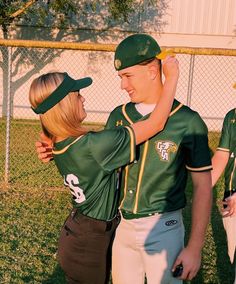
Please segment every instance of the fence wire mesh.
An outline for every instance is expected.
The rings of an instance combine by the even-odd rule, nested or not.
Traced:
[[[1,119],[0,134],[1,143],[0,172],[0,182],[7,181],[11,184],[21,184],[25,186],[36,187],[49,186],[53,187],[61,185],[61,180],[54,167],[53,163],[46,165],[42,164],[37,158],[34,145],[40,131],[39,121],[30,108],[28,98],[29,86],[33,79],[41,74],[52,71],[68,72],[73,77],[92,76],[93,84],[90,88],[86,88],[82,92],[86,100],[85,106],[88,113],[86,123],[98,125],[104,125],[110,112],[118,105],[128,102],[128,97],[120,88],[120,81],[113,66],[113,52],[94,50],[78,50],[47,48],[12,47],[1,46],[0,59],[1,63],[0,78],[1,82],[0,87],[0,115]],[[180,76],[176,98],[185,104],[198,111],[208,126],[210,145],[213,151],[217,145],[223,119],[228,110],[234,107],[236,91],[233,87],[236,71],[236,56],[219,55],[200,55],[193,53],[189,54],[176,54],[180,64]]]
[[[46,284],[56,283],[60,284],[65,283],[64,276],[56,261],[57,241],[61,226],[71,207],[69,192],[63,190],[62,181],[53,163],[43,164],[37,158],[34,143],[38,138],[41,128],[38,119],[29,107],[28,96],[29,86],[33,79],[41,74],[51,71],[60,71],[67,72],[73,77],[89,76],[93,77],[93,85],[82,92],[86,100],[86,108],[88,112],[86,123],[93,128],[101,128],[105,123],[110,111],[117,106],[128,101],[127,95],[120,90],[120,81],[113,67],[113,53],[94,48],[87,50],[82,49],[38,48],[2,45],[0,49],[0,156],[0,220],[1,224],[0,235],[0,283],[42,283]],[[232,88],[235,81],[236,67],[236,54],[230,56],[226,49],[219,55],[211,55],[203,50],[201,55],[193,50],[185,53],[178,49],[177,56],[180,63],[180,76],[176,98],[200,113],[209,128],[209,136],[210,146],[213,152],[217,146],[223,119],[228,110],[235,107],[235,100],[236,90]],[[214,202],[211,224],[208,228],[205,247],[203,251],[203,264],[197,278],[190,283],[216,283],[227,284],[233,282],[234,273],[228,260],[226,242],[219,211],[216,202]],[[189,202],[184,211],[184,220],[186,227],[186,236],[189,234],[191,218],[191,186],[186,191]],[[214,192],[216,201],[221,199],[223,186],[220,181],[218,188]],[[11,189],[4,191],[3,185],[7,179]]]

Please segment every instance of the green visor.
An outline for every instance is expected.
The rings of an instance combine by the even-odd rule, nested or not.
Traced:
[[[90,77],[86,77],[81,79],[75,80],[72,78],[66,73],[64,73],[65,75],[64,79],[57,89],[39,105],[34,109],[32,108],[33,111],[37,114],[43,114],[46,112],[58,103],[67,95],[71,92],[75,91],[79,91],[80,89],[85,88],[92,84],[92,80]]]

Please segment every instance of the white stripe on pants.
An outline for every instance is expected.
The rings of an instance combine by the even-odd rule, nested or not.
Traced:
[[[171,273],[172,267],[177,257],[184,245],[184,227],[182,219],[182,210],[160,214],[156,214],[152,216],[137,219],[127,220],[122,217],[121,222],[118,227],[113,245],[112,256],[112,272],[113,284],[143,284],[145,275],[146,275],[149,284],[179,284],[183,282],[179,279],[173,278]]]

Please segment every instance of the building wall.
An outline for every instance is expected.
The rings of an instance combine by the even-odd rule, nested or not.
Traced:
[[[164,28],[163,32],[156,36],[162,45],[167,45],[199,47],[225,48],[234,49],[236,48],[236,0],[172,0],[169,3],[169,7],[165,17],[167,25]]]

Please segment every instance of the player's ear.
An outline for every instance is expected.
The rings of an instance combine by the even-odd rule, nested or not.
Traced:
[[[157,64],[150,64],[149,66],[149,70],[150,78],[151,80],[155,80],[156,78],[159,73]]]

